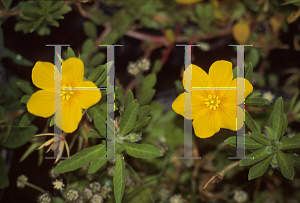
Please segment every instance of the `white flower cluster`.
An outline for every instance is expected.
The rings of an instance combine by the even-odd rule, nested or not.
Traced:
[[[150,63],[149,59],[143,58],[135,62],[129,62],[129,66],[128,64],[127,69],[128,73],[134,76],[135,76],[142,72],[148,71],[150,68]]]

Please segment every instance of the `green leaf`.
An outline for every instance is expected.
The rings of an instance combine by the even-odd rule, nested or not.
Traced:
[[[52,12],[50,13],[57,11],[63,6],[64,2],[62,1],[58,1],[56,2],[50,7],[49,12]]]
[[[155,61],[153,66],[152,73],[156,73],[160,72],[163,66],[163,65],[161,61],[161,59],[160,61],[159,59]]]
[[[126,108],[127,109],[129,104],[133,101],[134,101],[134,96],[132,91],[130,90],[126,93],[124,105],[124,109],[126,112]]]
[[[252,139],[248,136],[246,136],[245,139],[245,148],[248,149],[257,149],[264,148],[265,146],[259,143]],[[237,140],[236,136],[232,136],[228,138],[224,141],[224,142],[234,147],[236,147],[236,138]]]
[[[248,176],[248,180],[251,180],[259,177],[263,175],[267,170],[269,166],[272,159],[272,156],[269,156],[269,157],[258,163],[250,168]]]
[[[1,155],[0,156],[0,189],[3,189],[9,186],[8,172],[9,170],[8,166],[5,164],[5,160],[3,159]]]
[[[291,138],[286,139],[282,140],[284,139],[281,140],[281,145],[280,150],[293,149],[300,148],[300,133],[298,133],[298,134]]]
[[[175,86],[178,94],[184,93],[184,88],[182,82],[183,81],[177,80],[175,82]]]
[[[125,169],[125,165],[124,158],[122,154],[116,154],[116,157],[121,157],[121,159],[119,158],[116,159],[116,163],[115,168],[113,180],[114,191],[114,195],[116,203],[121,203],[125,188],[126,173]]]
[[[243,159],[240,164],[240,166],[248,166],[256,163],[264,159],[270,155],[270,154],[266,152],[266,148],[262,148],[264,149],[259,149],[248,155],[245,157],[250,157],[252,158],[253,156],[253,159]]]
[[[94,122],[95,126],[99,132],[102,137],[106,137],[106,126],[107,126],[106,112],[103,111],[100,107],[101,106],[96,105],[95,106],[89,109],[90,114],[91,114],[94,119]],[[109,132],[114,132],[114,129],[109,129]],[[109,122],[111,122],[109,118],[108,121]],[[111,127],[111,125],[107,125],[109,126]]]
[[[271,140],[276,139],[277,135],[275,131],[271,128],[267,126],[265,126],[267,133],[267,135]]]
[[[290,159],[294,166],[299,166],[300,164],[300,159],[299,155],[297,155],[289,153],[285,153],[286,156]]]
[[[62,7],[61,8],[61,9],[53,13],[52,12],[53,16],[60,16],[65,14],[71,11],[72,9],[70,6],[66,5]]]
[[[4,143],[2,143],[3,146],[12,149],[17,148],[23,145],[30,140],[32,135],[33,135],[37,132],[38,128],[37,127],[33,125],[28,125],[30,126],[22,127],[13,127],[11,128],[8,136]],[[12,123],[12,126],[19,126],[19,121],[16,119],[14,119]],[[7,132],[7,130],[3,130],[0,134],[0,137],[4,136]]]
[[[124,143],[124,145],[126,148],[126,152],[131,156],[137,158],[150,158],[159,157],[163,155],[161,151],[157,149],[154,145],[146,144],[127,143]]]
[[[245,61],[246,63],[250,63],[251,62],[254,68],[255,67],[258,65],[260,58],[260,56],[258,50],[255,48],[250,48],[248,53],[246,53]]]
[[[245,104],[245,105],[252,106],[261,106],[265,105],[269,103],[269,100],[264,98],[248,98],[250,99],[246,99]]]
[[[76,56],[72,48],[70,47],[68,47],[67,52],[67,57],[70,58],[76,58]]]
[[[24,160],[34,151],[42,144],[38,142],[35,143],[32,143],[27,149],[20,159],[19,162],[22,162]]]
[[[157,74],[152,73],[148,75],[144,78],[143,83],[141,90],[141,92],[145,91],[149,91],[151,89],[155,86],[157,80],[156,75]]]
[[[105,165],[108,160],[109,159],[104,158],[106,157],[106,147],[103,147],[99,153],[99,155],[97,159],[92,161],[88,170],[88,173],[94,173],[104,165]],[[99,159],[100,158],[102,159]]]
[[[98,65],[100,66],[96,67],[88,77],[87,79],[88,81],[92,81],[94,82],[99,78],[101,74],[105,74],[106,76],[106,71],[105,71],[106,69],[104,65]]]
[[[44,15],[43,17],[41,17],[36,21],[35,21],[33,25],[29,31],[31,33],[35,31],[41,26],[45,19]]]
[[[148,105],[145,105],[139,108],[138,119],[139,120],[145,117],[148,117],[150,114],[152,110],[152,107]]]
[[[85,41],[82,46],[82,53],[84,53],[89,55],[91,54],[96,50],[94,45],[94,41],[92,39],[89,39],[85,40]]]
[[[150,121],[151,117],[145,117],[137,121],[134,127],[134,128],[133,132],[137,132],[143,127]]]
[[[236,66],[233,70],[233,79],[237,78],[237,68]]]
[[[245,122],[246,124],[252,132],[255,132],[260,133],[260,132],[255,123],[255,122],[250,115],[246,112],[245,113]]]
[[[139,102],[140,106],[146,105],[146,104],[150,103],[155,94],[156,90],[152,89],[149,89],[151,90],[141,92],[140,99],[139,97]]]
[[[284,177],[288,179],[293,180],[295,171],[294,172],[294,167],[292,161],[286,155],[286,154],[281,151],[278,151],[277,160],[278,158],[278,164],[280,168],[281,172]]]
[[[87,136],[85,137],[96,138],[101,138],[101,136],[95,131],[91,131],[85,135]]]
[[[78,152],[74,155],[69,158],[71,159],[67,159],[61,162],[54,168],[53,172],[56,173],[63,173],[76,170],[77,169],[85,165],[94,160],[97,160],[99,156],[100,158],[104,147],[105,150],[106,148],[107,147],[102,144],[97,145],[92,147],[90,147],[82,151]]]
[[[233,9],[231,15],[230,14],[230,19],[233,21],[238,19],[245,13],[246,9],[243,3],[239,2],[235,2],[234,6],[233,4]]]
[[[125,110],[124,114],[121,119],[120,124],[120,136],[123,136],[127,134],[132,131],[134,127],[136,122],[139,106],[136,100],[134,100],[128,105],[126,110]]]
[[[253,67],[251,61],[245,69],[245,80],[246,78],[249,82],[253,73]]]
[[[21,102],[26,104],[27,104],[27,103],[29,100],[31,96],[32,95],[24,95],[23,97],[22,95]]]
[[[277,135],[277,141],[279,141],[279,140],[284,133],[285,133],[286,129],[286,125],[284,117],[286,117],[284,113],[283,106],[283,102],[282,97],[281,97],[277,99],[274,105],[274,108],[270,118],[269,124],[270,122],[270,127],[272,127],[275,131]]]
[[[16,83],[19,88],[24,92],[31,95],[31,93],[32,95],[34,91],[33,89],[28,82],[18,82]]]
[[[35,17],[42,15],[42,10],[39,8],[32,6],[23,6],[22,8],[22,12],[30,16],[37,16]]]
[[[20,126],[23,127],[28,126],[36,117],[36,116],[28,112],[28,113],[25,114],[22,118],[20,122]]]
[[[54,124],[54,116],[53,116],[50,121],[49,126],[50,127],[52,127]]]
[[[97,29],[95,25],[89,21],[85,21],[83,25],[84,31],[87,37],[95,39],[97,36]]]
[[[266,146],[270,146],[271,145],[271,141],[265,136],[261,134],[257,133],[253,132],[255,133],[251,133],[250,135],[253,139],[262,144]]]
[[[64,199],[63,199],[60,197],[53,197],[52,201],[54,201],[51,203],[65,203]],[[63,1],[62,0],[62,2],[63,2]]]
[[[102,63],[106,58],[106,54],[102,53],[97,53],[91,60],[89,64],[91,66],[96,66]]]

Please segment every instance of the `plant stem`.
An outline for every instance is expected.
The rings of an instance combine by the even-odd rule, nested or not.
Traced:
[[[42,193],[46,193],[46,191],[39,187],[30,183],[26,182],[25,185],[37,190],[41,192]]]
[[[222,180],[226,172],[231,169],[238,165],[242,160],[241,160],[234,162],[225,167],[220,171],[213,176],[203,187],[203,190],[205,190],[210,183],[214,183],[218,182]]]

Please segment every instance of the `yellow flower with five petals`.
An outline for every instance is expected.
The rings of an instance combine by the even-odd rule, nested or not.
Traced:
[[[61,67],[62,73],[60,74],[54,64],[47,62],[37,62],[33,68],[32,73],[32,80],[34,85],[41,89],[32,95],[27,104],[27,108],[30,113],[45,118],[49,117],[59,110],[54,108],[61,105],[61,117],[56,116],[55,121],[57,126],[65,132],[70,133],[76,130],[82,117],[82,109],[87,109],[101,100],[101,92],[92,81],[84,81],[84,66],[82,61],[77,58],[70,58],[62,63]],[[54,72],[57,78],[61,78],[61,92],[55,90],[55,85]],[[55,101],[58,102],[55,106]]]
[[[249,81],[243,78],[237,78],[233,79],[232,63],[230,62],[221,60],[214,63],[211,66],[208,74],[202,69],[195,65],[190,65],[186,71],[192,71],[191,82],[191,93],[183,93],[178,96],[172,105],[173,110],[178,114],[186,117],[186,119],[193,119],[193,125],[196,136],[203,138],[207,138],[212,136],[222,128],[233,130],[233,131],[238,130],[243,126],[243,122],[237,122],[237,114],[243,114],[243,110],[239,107],[237,107],[237,104],[241,104],[248,95],[252,92],[253,88]],[[191,98],[192,114],[190,115],[185,115],[184,110],[185,94],[191,94],[192,100]],[[244,95],[237,95],[237,91],[236,88],[238,83],[240,84],[244,83],[245,90]],[[185,80],[186,74],[184,74],[183,85],[185,85]],[[201,87],[206,88],[201,91]],[[219,89],[224,87],[224,91]],[[192,88],[200,88],[196,90]],[[219,88],[218,90],[212,88]]]

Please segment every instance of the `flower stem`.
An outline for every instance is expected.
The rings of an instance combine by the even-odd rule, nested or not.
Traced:
[[[30,183],[26,182],[25,185],[37,190],[41,192],[42,193],[46,193],[46,191],[39,187]]]
[[[222,180],[226,172],[231,169],[238,165],[239,165],[239,163],[243,160],[239,160],[239,161],[234,162],[225,167],[217,173],[211,178],[210,179],[203,187],[203,190],[205,190],[211,182],[212,183],[216,183]]]

